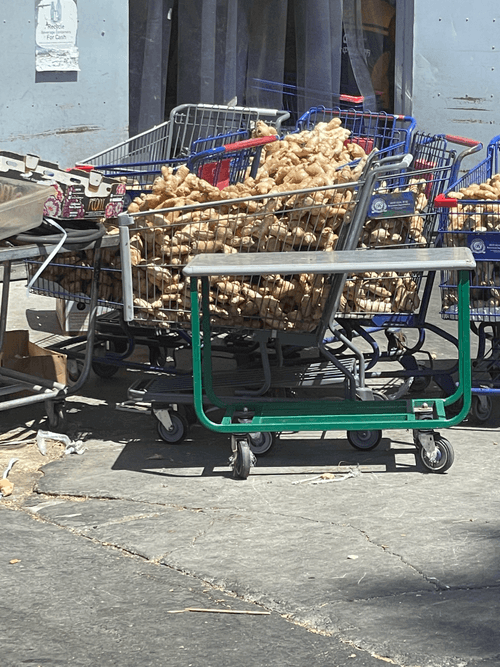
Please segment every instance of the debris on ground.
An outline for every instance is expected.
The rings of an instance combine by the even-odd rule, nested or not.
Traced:
[[[13,483],[7,479],[9,473],[13,466],[19,459],[17,458],[12,458],[9,462],[4,472],[0,481],[0,497],[5,497],[11,495],[14,487]]]
[[[75,453],[79,455],[83,454],[87,449],[81,440],[78,440],[74,442],[66,435],[52,432],[39,430],[36,436],[36,440],[39,451],[44,457],[46,454],[46,440],[52,440],[58,442],[62,442],[66,446],[64,454],[68,454]]]
[[[323,473],[314,477],[303,480],[295,481],[291,484],[300,484],[309,483],[313,485],[325,483],[330,482],[340,482],[361,475],[361,471],[358,466],[354,468],[350,468],[348,472],[344,474],[339,474],[328,472]]]

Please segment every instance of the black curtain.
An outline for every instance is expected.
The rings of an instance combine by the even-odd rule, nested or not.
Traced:
[[[133,136],[164,121],[171,31],[173,19],[174,0],[129,0],[129,135]]]
[[[300,112],[319,104],[338,105],[341,86],[342,54],[348,52],[355,86],[365,98],[365,108],[375,109],[374,95],[366,60],[360,0],[130,0],[130,135],[136,134],[164,121],[173,107],[184,103],[230,104],[267,108],[290,109]],[[387,0],[372,0],[386,4]]]
[[[283,92],[303,96],[303,104],[321,97],[325,102],[338,100],[340,84],[340,57],[342,42],[342,14],[343,0],[182,0],[178,6],[178,29],[179,33],[177,97],[178,103],[199,103],[225,104],[235,98],[240,105],[277,108],[283,108]]]

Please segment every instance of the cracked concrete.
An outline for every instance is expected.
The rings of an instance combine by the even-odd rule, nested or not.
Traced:
[[[97,446],[82,457],[61,459],[47,465],[37,487],[44,501],[34,496],[25,508],[42,519],[104,545],[115,547],[278,613],[310,629],[390,659],[397,665],[441,666],[476,665],[499,658],[498,635],[494,620],[499,606],[500,567],[498,553],[497,489],[484,483],[482,472],[470,465],[481,450],[495,456],[484,476],[492,482],[499,449],[490,445],[486,433],[474,434],[475,450],[467,446],[470,434],[465,426],[453,430],[462,441],[460,468],[466,472],[467,483],[448,475],[429,475],[405,464],[392,472],[396,450],[406,451],[403,431],[364,465],[361,453],[352,452],[334,437],[306,444],[312,450],[304,453],[304,442],[295,436],[284,438],[273,453],[261,460],[246,482],[233,481],[223,466],[228,444],[210,436],[207,443],[195,437],[180,448],[149,439],[120,449]],[[333,463],[344,470],[344,461],[360,465],[361,474],[338,484],[311,485],[306,482],[320,466],[332,468],[331,445],[336,445]]]
[[[130,376],[124,369],[106,382],[93,377],[81,396],[71,398],[70,436],[83,438],[88,449],[83,456],[67,456],[44,466],[31,496],[8,508],[1,505],[0,590],[8,604],[0,607],[2,667],[36,664],[127,665],[235,665],[331,665],[358,667],[389,664],[405,667],[491,667],[500,665],[500,559],[498,541],[500,537],[498,476],[500,451],[495,432],[500,424],[500,414],[496,409],[488,428],[456,427],[447,435],[457,451],[455,464],[446,475],[427,474],[416,459],[409,431],[387,433],[376,451],[353,451],[342,433],[285,434],[269,454],[261,458],[247,481],[234,480],[228,467],[229,441],[194,425],[183,445],[168,445],[159,439],[151,417],[115,411],[114,405],[125,398]],[[271,615],[231,617],[213,614],[167,614],[190,606],[248,611],[267,610]],[[359,465],[360,475],[342,481],[315,485],[309,481],[324,472],[343,474]],[[5,414],[5,428],[43,414],[42,405],[28,411],[21,409]]]

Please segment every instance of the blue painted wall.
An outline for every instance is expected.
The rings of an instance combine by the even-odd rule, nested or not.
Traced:
[[[0,43],[2,47],[0,74],[0,106],[1,110],[0,149],[24,154],[33,153],[46,160],[57,162],[64,168],[72,167],[75,163],[128,137],[129,86],[128,81],[128,0],[77,0],[78,18],[77,46],[79,50],[79,73],[35,73],[35,0],[0,0]]]
[[[415,2],[412,107],[412,113],[417,119],[419,128],[429,132],[440,132],[470,137],[487,144],[489,140],[500,133],[500,4],[497,0],[482,0],[474,4],[467,0],[449,0],[438,2],[434,0],[418,0]],[[477,161],[476,155],[472,160]]]

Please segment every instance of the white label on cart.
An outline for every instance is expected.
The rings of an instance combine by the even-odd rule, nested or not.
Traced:
[[[36,71],[40,72],[47,71],[79,71],[78,58],[78,49],[76,45],[76,38],[78,21],[76,0],[36,0],[36,50],[35,55]]]

